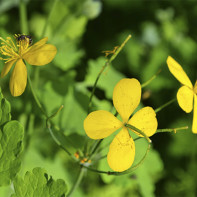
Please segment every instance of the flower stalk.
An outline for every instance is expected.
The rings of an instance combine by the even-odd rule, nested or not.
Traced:
[[[156,109],[155,108],[155,113],[157,113],[163,109],[171,104],[176,101],[176,98],[175,98],[171,100],[161,106]]]
[[[97,77],[93,86],[93,88],[89,99],[88,110],[88,114],[90,113],[92,105],[92,101],[96,88],[98,82],[103,72],[106,68],[108,66],[109,66],[116,57],[118,55],[125,45],[129,40],[131,37],[131,35],[128,35],[124,42],[122,43],[120,47],[117,48],[117,49],[111,57],[109,60],[108,58],[105,64],[100,71]]]

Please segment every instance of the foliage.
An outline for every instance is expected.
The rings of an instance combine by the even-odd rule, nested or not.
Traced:
[[[13,37],[17,33],[31,35],[34,43],[44,37],[48,37],[48,43],[57,47],[57,54],[52,62],[42,67],[27,66],[27,72],[32,81],[32,86],[47,117],[42,112],[35,101],[29,82],[24,93],[19,97],[12,97],[9,91],[9,82],[10,74],[0,80],[1,91],[0,98],[0,196],[6,197],[13,196],[27,196],[25,192],[30,196],[68,196],[74,184],[83,165],[83,179],[73,192],[73,196],[81,197],[90,196],[118,197],[123,196],[171,196],[175,197],[184,196],[196,196],[197,188],[196,184],[197,178],[196,166],[197,162],[197,149],[196,136],[192,132],[192,113],[188,114],[181,110],[177,101],[157,112],[158,129],[188,126],[188,130],[166,133],[157,133],[151,137],[152,143],[151,148],[140,166],[130,173],[121,176],[104,173],[92,172],[89,168],[107,172],[112,171],[109,167],[106,157],[109,147],[117,132],[104,139],[96,150],[92,159],[86,153],[90,153],[98,142],[88,138],[83,127],[83,122],[87,115],[91,93],[94,89],[95,80],[105,64],[114,54],[105,57],[104,51],[113,51],[115,46],[120,46],[128,35],[133,35],[114,60],[106,68],[102,73],[97,84],[92,101],[91,111],[100,110],[106,110],[116,114],[112,101],[113,90],[116,84],[123,78],[136,78],[142,84],[148,81],[152,76],[157,75],[148,85],[142,88],[142,100],[136,111],[146,106],[150,106],[157,109],[170,100],[175,98],[180,84],[169,72],[166,62],[169,55],[175,58],[184,69],[194,85],[197,78],[196,71],[197,54],[196,34],[196,15],[197,5],[195,1],[133,1],[69,0],[39,1],[31,0],[0,0],[0,38]],[[136,150],[134,163],[132,167],[142,161],[147,149],[147,143],[146,139],[137,140],[137,135],[130,133],[135,142]],[[26,30],[23,26],[24,13],[26,13]],[[0,72],[4,66],[4,62],[0,60]],[[85,159],[90,160],[89,164]],[[65,150],[69,150],[69,155]]]

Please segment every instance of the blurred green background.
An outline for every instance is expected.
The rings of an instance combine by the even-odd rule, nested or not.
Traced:
[[[55,2],[51,0],[27,0],[26,3],[29,33],[35,42],[41,38],[48,15],[52,9],[45,35],[49,38],[48,42],[57,46],[58,52],[53,62],[46,66],[40,67],[38,71],[32,66],[28,68],[42,104],[49,114],[55,112],[62,103],[65,107],[54,120],[68,138],[68,146],[73,153],[84,146],[85,133],[83,129],[83,121],[87,114],[88,99],[97,75],[105,62],[103,50],[111,50],[121,44],[128,35],[132,34],[132,37],[110,67],[106,69],[99,82],[94,101],[94,110],[98,109],[111,110],[112,106],[112,94],[115,84],[124,77],[135,77],[143,84],[161,69],[161,73],[148,86],[144,88],[142,94],[149,93],[149,98],[143,97],[141,107],[148,105],[157,108],[175,97],[180,84],[172,75],[167,68],[166,60],[169,54],[181,64],[194,85],[197,78],[197,2],[178,0],[174,1],[132,0],[60,0]],[[173,128],[185,126],[189,126],[188,130],[171,133],[156,134],[152,138],[152,149],[144,163],[132,174],[117,177],[102,175],[87,171],[79,189],[72,196],[82,197],[86,196],[95,197],[146,196],[171,197],[197,197],[197,136],[191,133],[191,129],[193,114],[186,114],[175,102],[156,114],[159,123],[158,128]],[[15,98],[11,97],[9,90],[9,77],[7,76],[0,81],[3,94],[10,101],[12,108],[12,119],[19,120],[25,127],[25,146],[22,167],[20,173],[22,177],[26,171],[36,167],[43,167],[56,179],[63,178],[70,188],[78,173],[80,167],[73,164],[65,153],[58,148],[45,128],[45,124],[33,99],[28,86],[22,96]],[[19,0],[0,0],[0,36],[5,37],[19,33],[26,33],[21,31],[19,11]],[[136,163],[142,157],[146,148],[146,142],[139,140],[136,144]],[[0,196],[7,197],[12,191],[12,187],[0,187]],[[103,159],[95,166],[102,170],[108,170],[106,159]],[[103,146],[108,142],[113,138],[104,140]],[[4,64],[1,60],[0,69],[2,70]],[[105,148],[102,152],[106,154],[109,149]],[[69,141],[75,148],[70,148]]]

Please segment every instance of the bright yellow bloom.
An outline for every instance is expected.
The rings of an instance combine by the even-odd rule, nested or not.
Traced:
[[[157,128],[157,122],[156,115],[154,111],[151,107],[145,107],[141,109],[137,112],[130,118],[131,115],[140,103],[141,95],[141,86],[138,80],[133,78],[129,79],[126,78],[119,81],[115,87],[113,93],[113,102],[114,106],[121,117],[122,121],[118,120],[113,114],[107,111],[101,110],[95,111],[89,114],[84,121],[84,128],[86,133],[90,138],[95,139],[101,139],[107,137],[120,128],[122,128],[118,134],[116,135],[111,144],[109,150],[107,157],[108,164],[112,170],[120,172],[124,171],[130,168],[134,160],[135,154],[135,146],[134,142],[125,126],[126,122],[127,123],[137,128],[143,132],[148,136],[152,135],[156,132]]]
[[[194,88],[190,80],[185,72],[179,63],[176,62],[173,58],[169,56],[167,59],[167,64],[170,71],[174,76],[182,85],[181,89],[180,87],[177,93],[177,97],[178,103],[182,110],[183,110],[187,113],[190,113],[194,108],[193,113],[193,120],[192,131],[193,133],[197,133],[197,80],[196,82],[194,86]]]
[[[33,45],[31,47],[29,38],[25,37],[26,38],[19,40],[16,45],[10,37],[9,38],[8,36],[6,40],[0,37],[1,42],[0,53],[6,57],[4,58],[0,58],[2,60],[6,60],[5,65],[2,71],[1,72],[1,77],[5,77],[15,63],[15,65],[13,71],[11,75],[9,86],[10,86],[10,91],[13,96],[20,96],[24,91],[26,86],[27,80],[27,70],[23,60],[27,61],[28,63],[32,65],[41,66],[47,64],[52,61],[55,56],[57,51],[56,47],[50,44],[46,44],[48,38],[44,38],[39,41]]]

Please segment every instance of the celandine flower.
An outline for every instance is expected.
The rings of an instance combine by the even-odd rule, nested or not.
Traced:
[[[177,93],[177,99],[178,103],[182,110],[183,110],[187,113],[190,113],[192,110],[193,108],[193,118],[192,131],[193,133],[197,133],[197,80],[196,82],[194,86],[194,88],[190,80],[185,72],[181,66],[181,65],[176,62],[173,58],[169,56],[167,59],[167,64],[170,71],[174,76],[182,85],[181,89],[180,87]]]
[[[57,52],[57,51],[56,47],[50,44],[46,44],[48,38],[44,38],[39,41],[33,45],[31,46],[32,41],[29,36],[27,36],[23,35],[22,39],[17,39],[17,44],[9,37],[6,38],[6,40],[0,37],[1,43],[0,52],[4,57],[0,57],[1,60],[6,60],[5,65],[2,71],[1,72],[1,77],[5,77],[15,63],[14,68],[12,72],[9,84],[10,88],[10,91],[13,96],[20,96],[24,91],[26,86],[27,80],[27,71],[26,66],[23,61],[24,60],[28,62],[28,63],[32,65],[41,66],[47,64],[52,61],[55,56]]]
[[[130,116],[134,111],[140,103],[141,95],[141,86],[138,80],[133,78],[129,79],[126,78],[119,81],[115,87],[113,93],[113,102],[114,106],[121,117],[122,121],[118,120],[113,114],[107,111],[101,110],[95,111],[89,114],[84,121],[84,128],[86,133],[90,138],[95,139],[99,139],[106,138],[118,129],[122,128],[118,134],[115,137],[110,145],[109,151],[107,156],[107,160],[109,165],[112,170],[120,172],[124,171],[131,167],[134,160],[135,152],[135,146],[134,142],[125,126],[126,122],[127,123],[137,128],[143,132],[148,136],[152,135],[156,132],[157,128],[157,122],[156,115],[154,111],[151,107],[145,107],[141,109],[137,112],[129,119]],[[139,135],[141,137],[143,136]]]

